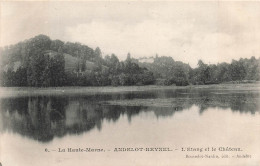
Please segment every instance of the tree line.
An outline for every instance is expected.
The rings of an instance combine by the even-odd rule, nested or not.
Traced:
[[[153,84],[185,86],[191,84],[213,84],[227,82],[249,80],[259,81],[260,77],[260,58],[251,57],[250,59],[233,60],[230,64],[226,63],[212,64],[205,64],[203,61],[199,60],[197,68],[191,68],[190,65],[179,61],[175,61],[172,57],[160,56],[156,55],[153,63],[142,63],[135,59],[133,59],[129,52],[125,61],[119,61],[118,57],[114,54],[103,56],[99,47],[93,49],[80,43],[65,42],[58,40],[52,40],[47,36],[43,35],[39,35],[35,37],[13,45],[0,48],[1,62],[0,76],[1,86],[21,86],[44,87],[67,86],[120,86],[143,85],[149,85]]]
[[[241,58],[238,60],[233,60],[230,64],[225,62],[216,64],[207,64],[200,60],[198,62],[198,66],[195,68],[191,68],[189,65],[179,61],[175,61],[170,57],[163,56],[159,58],[157,54],[153,63],[143,63],[142,66],[144,66],[153,73],[155,78],[159,84],[168,85],[175,84],[181,86],[192,84],[197,84],[201,85],[210,84],[217,84],[227,82],[235,83],[240,82],[252,82],[260,80],[260,58],[256,59],[253,55],[250,59],[245,58]]]

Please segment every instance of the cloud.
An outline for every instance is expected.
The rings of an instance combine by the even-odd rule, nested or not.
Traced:
[[[13,2],[9,3],[5,2],[2,6],[1,33],[1,45],[6,44],[11,44],[34,36],[41,33],[48,35],[53,39],[58,39],[69,41],[80,42],[94,48],[99,46],[104,54],[108,54],[115,53],[121,60],[125,59],[128,52],[134,57],[153,56],[157,53],[160,55],[171,56],[176,60],[183,61],[190,64],[195,67],[199,58],[208,63],[229,62],[233,59],[246,58],[253,56],[260,57],[259,45],[260,41],[260,10],[259,12],[260,3],[254,2],[165,2],[61,2],[37,2]]]
[[[142,22],[137,24],[121,24],[120,22],[102,21],[94,21],[90,23],[77,25],[76,27],[71,27],[67,29],[66,34],[76,41],[76,40],[80,39],[80,42],[87,43],[91,46],[99,46],[109,53],[116,53],[120,56],[126,56],[127,52],[131,52],[132,54],[143,55],[154,54],[159,51],[165,49],[169,49],[169,45],[172,45],[168,42],[173,34],[172,27],[169,23],[164,23],[150,20],[146,20]]]

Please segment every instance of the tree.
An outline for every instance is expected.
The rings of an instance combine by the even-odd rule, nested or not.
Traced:
[[[43,73],[45,70],[47,60],[43,53],[39,53],[30,58],[30,63],[28,68],[27,69],[27,82],[29,86],[42,86],[42,84],[44,80]]]
[[[61,48],[63,48],[64,44],[65,43],[59,40],[53,40],[51,43],[50,48],[51,50],[59,52],[57,51]]]
[[[199,65],[198,70],[198,76],[199,74],[198,78],[201,83],[206,84],[208,81],[209,83],[210,77],[210,69],[208,65],[206,64],[201,60],[198,61],[198,67]]]
[[[244,79],[246,75],[246,73],[245,69],[243,65],[243,61],[241,60],[239,61],[233,60],[230,66],[230,69],[229,69],[231,73],[231,76],[232,80],[236,81],[240,81]]]
[[[140,77],[141,83],[143,85],[148,85],[153,84],[155,80],[153,74],[153,73],[146,69],[144,69],[142,74],[140,75],[141,79]]]
[[[63,55],[63,51],[61,47],[60,47],[57,54],[52,58],[49,60],[51,61],[49,66],[50,70],[50,74],[52,79],[51,80],[51,86],[60,86],[64,83],[65,77],[65,60]]]

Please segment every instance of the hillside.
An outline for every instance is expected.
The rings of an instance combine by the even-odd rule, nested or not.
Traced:
[[[60,86],[104,86],[111,85],[115,86],[145,85],[153,84],[170,85],[184,86],[192,84],[215,84],[225,82],[242,82],[249,79],[249,82],[260,80],[260,58],[251,57],[250,59],[245,59],[233,60],[231,63],[207,64],[200,60],[198,62],[198,67],[193,69],[189,65],[179,61],[175,61],[172,57],[168,56],[144,57],[138,59],[132,58],[129,52],[125,61],[119,61],[118,57],[114,54],[103,56],[100,47],[94,49],[80,43],[64,42],[60,40],[51,40],[47,35],[39,35],[32,38],[0,49],[0,78],[2,86],[35,86],[39,87]]]
[[[63,54],[65,61],[65,72],[71,72],[76,70],[79,62],[82,63],[83,63],[82,60],[78,60],[78,58],[72,56],[72,55],[65,53],[63,53]],[[86,69],[84,70],[88,70],[90,71],[94,70],[94,69],[96,65],[95,63],[88,60],[85,60],[86,65]],[[58,54],[57,52],[50,50],[48,50],[44,52],[44,55],[48,55],[50,58],[54,58],[54,56]]]
[[[117,86],[120,85],[151,84],[153,81],[152,73],[134,63],[129,60],[125,62],[119,62],[118,58],[114,55],[108,55],[104,58],[102,58],[102,54],[100,48],[93,49],[85,45],[78,43],[65,42],[58,40],[52,40],[47,36],[43,35],[39,35],[35,37],[4,48],[0,48],[1,62],[1,86],[35,86],[39,87],[54,86],[98,86],[113,85]]]

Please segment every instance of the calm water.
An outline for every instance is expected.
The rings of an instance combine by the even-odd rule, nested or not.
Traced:
[[[258,89],[249,90],[233,89],[225,89],[225,90],[210,88],[205,89],[201,88],[193,89],[157,89],[142,91],[119,92],[90,94],[86,93],[61,95],[46,94],[42,95],[23,95],[8,97],[1,97],[0,128],[0,139],[1,143],[0,158],[3,165],[13,166],[38,165],[66,165],[87,163],[91,165],[108,165],[113,163],[120,165],[141,165],[144,161],[148,165],[170,165],[175,162],[185,165],[212,165],[212,163],[220,165],[243,165],[247,164],[256,165],[260,163],[259,157],[260,147],[260,112],[259,101],[260,93]],[[240,152],[228,152],[227,155],[248,154],[253,157],[240,159],[235,158],[223,159],[186,159],[185,154],[196,155],[202,152],[183,152],[179,149],[189,147],[195,148],[218,147],[231,147],[244,149]],[[155,147],[167,147],[174,151],[166,152],[113,152],[115,148],[140,147],[144,148]],[[83,153],[57,153],[58,148],[102,148],[107,152]],[[213,153],[222,155],[223,151]],[[46,147],[51,152],[45,152]]]

